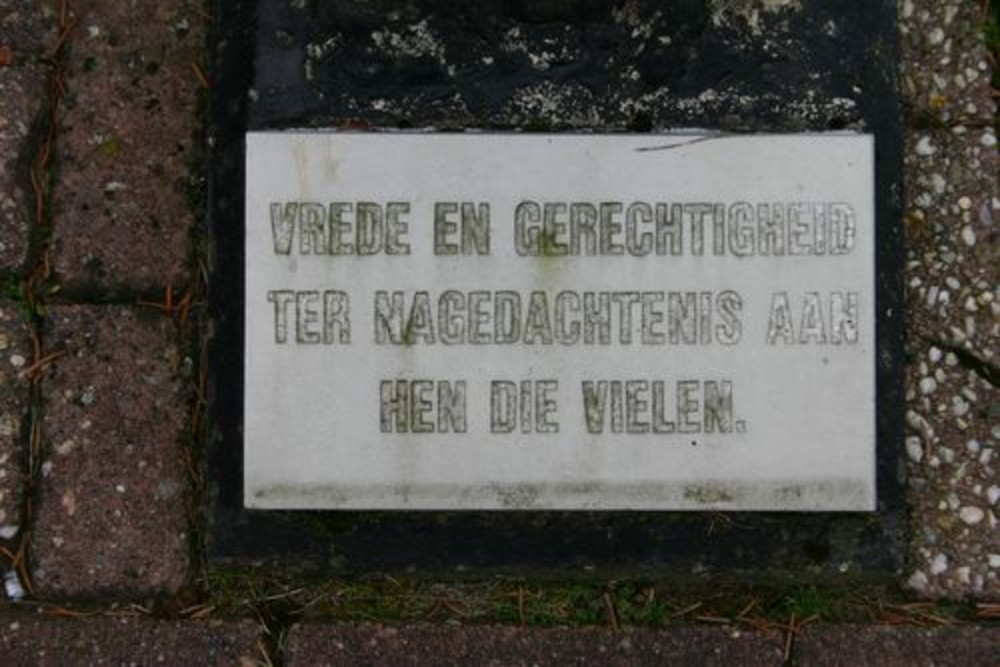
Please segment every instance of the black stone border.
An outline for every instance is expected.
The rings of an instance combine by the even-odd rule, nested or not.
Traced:
[[[874,11],[873,32],[892,36],[890,49],[883,41],[877,60],[860,73],[864,94],[856,97],[866,128],[876,135],[877,221],[877,486],[880,506],[877,513],[505,512],[309,512],[249,511],[242,507],[243,205],[244,134],[247,129],[274,129],[295,124],[248,122],[247,102],[254,75],[253,60],[257,13],[254,1],[217,0],[215,9],[214,60],[208,134],[211,142],[208,200],[214,262],[209,287],[209,303],[212,321],[209,348],[209,432],[206,445],[207,553],[210,566],[263,566],[286,572],[321,572],[340,575],[398,571],[482,575],[500,574],[569,576],[585,573],[677,574],[717,574],[745,581],[792,575],[796,581],[858,575],[876,578],[897,576],[901,572],[907,526],[907,512],[901,483],[903,323],[902,272],[905,250],[901,218],[902,160],[901,117],[896,86],[895,7],[886,0]]]

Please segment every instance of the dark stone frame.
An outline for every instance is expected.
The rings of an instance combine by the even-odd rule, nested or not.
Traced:
[[[499,574],[575,576],[585,572],[664,575],[713,574],[745,581],[794,574],[797,580],[829,580],[841,577],[887,578],[901,573],[908,519],[901,478],[903,325],[902,268],[905,254],[901,216],[901,116],[896,88],[895,5],[889,0],[814,0],[803,9],[802,26],[814,29],[833,11],[850,16],[856,54],[836,55],[861,69],[845,73],[860,82],[864,93],[854,95],[861,115],[855,120],[876,136],[877,222],[877,488],[880,508],[874,513],[564,512],[307,512],[249,511],[242,507],[243,263],[243,140],[246,129],[277,129],[301,126],[380,126],[386,118],[338,118],[329,111],[337,105],[312,97],[308,88],[285,85],[278,67],[267,65],[278,46],[266,38],[285,17],[289,3],[220,0],[216,4],[209,125],[210,147],[208,213],[215,258],[209,288],[211,335],[209,346],[209,431],[206,444],[207,555],[210,565],[250,565],[342,575],[400,571],[475,576]],[[837,129],[844,119],[829,117],[800,128],[773,109],[760,107],[752,118],[717,111],[703,125],[724,130],[783,131]],[[263,79],[279,84],[258,93],[252,110],[248,92]],[[648,129],[646,118],[600,130]],[[649,122],[692,126],[689,120],[669,116]],[[399,121],[396,126],[419,125],[419,112]],[[825,92],[843,92],[842,82],[833,81]],[[688,9],[696,0],[673,0]]]

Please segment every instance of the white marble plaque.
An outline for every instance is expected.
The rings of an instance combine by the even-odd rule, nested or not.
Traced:
[[[261,509],[484,509],[873,510],[875,505],[875,309],[873,140],[871,136],[842,134],[781,136],[350,133],[273,132],[247,135],[245,343],[245,505]]]

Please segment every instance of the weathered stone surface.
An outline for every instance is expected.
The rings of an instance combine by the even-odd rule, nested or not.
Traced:
[[[0,296],[0,540],[9,540],[17,534],[19,524],[24,485],[22,458],[29,404],[29,380],[21,374],[31,362],[32,348],[29,327],[18,310],[17,305]]]
[[[288,125],[333,126],[357,124],[394,127],[615,128],[710,127],[716,129],[796,130],[862,127],[871,108],[870,88],[892,50],[891,5],[883,2],[819,0],[807,3],[680,0],[665,4],[646,0],[613,3],[572,0],[514,3],[490,1],[451,6],[425,0],[378,0],[374,2],[268,3],[258,6],[256,74],[250,108],[251,128]]]
[[[37,117],[45,105],[47,72],[40,66],[30,65],[19,67],[0,67],[0,273],[8,274],[20,271],[26,261],[31,224],[34,220],[35,200],[31,185],[30,175],[34,145],[30,137]]]
[[[810,629],[796,640],[797,664],[803,667],[853,667],[859,665],[877,665],[881,667],[929,667],[943,665],[960,665],[964,667],[989,667],[1000,663],[1000,628],[994,626],[976,627],[943,627],[932,629],[909,627],[847,626]]]
[[[181,448],[188,398],[179,375],[181,363],[170,320],[155,313],[122,307],[65,306],[52,308],[46,317],[46,349],[64,352],[47,371],[42,384],[45,447],[32,540],[33,578],[41,597],[86,597],[108,592],[120,595],[156,593],[175,590],[185,581],[188,571],[187,483]]]
[[[260,509],[508,509],[875,511],[875,421],[874,140],[869,136],[605,136],[477,134],[324,134],[287,132],[247,134],[246,339],[244,434],[245,505]],[[366,250],[362,203],[336,223],[356,230],[350,251],[323,241],[302,224],[300,192],[320,201],[406,202],[404,212],[378,214],[405,220],[399,250],[382,241]],[[632,240],[609,229],[605,203],[601,207],[601,244],[570,241],[573,222],[541,232],[542,207],[534,193],[548,193],[564,211],[599,195],[629,211]],[[479,201],[490,250],[467,248],[461,263],[438,252],[435,218],[442,186],[458,201]],[[759,202],[770,208],[758,220],[793,217],[810,230],[806,246],[777,249],[729,244],[739,212],[758,211]],[[634,292],[665,287],[702,290],[701,318],[731,300],[739,322],[730,333],[702,325],[699,339],[679,336],[681,292],[648,291]],[[818,313],[808,336],[806,314],[785,337],[768,328],[767,307],[775,294],[792,303],[788,308],[851,313],[844,328]],[[686,242],[654,248],[653,206],[665,216],[668,207],[667,200]],[[515,417],[516,378],[547,378],[531,386],[534,414]],[[608,333],[590,331],[587,301],[607,298]],[[697,243],[692,209],[713,209],[718,230]],[[497,307],[473,300],[482,288],[500,289],[517,304]],[[445,399],[417,398],[416,386],[458,393],[444,417]],[[629,396],[619,430],[611,405],[619,388]],[[612,327],[611,300],[628,295],[635,298]],[[324,306],[317,285],[338,286],[340,304]],[[524,204],[538,208],[538,228],[525,221]],[[558,294],[576,297],[575,312],[561,309]],[[729,396],[726,407],[708,397],[719,388]],[[446,378],[447,383],[393,381],[408,378]],[[389,297],[399,302],[398,319],[388,313]],[[647,225],[631,214],[648,207]],[[333,310],[345,312],[334,331]],[[676,378],[708,378],[685,385]],[[642,233],[650,247],[637,248]]]
[[[936,120],[911,116],[906,138],[905,167],[908,240],[906,272],[909,360],[906,375],[906,448],[909,477],[909,500],[915,525],[911,538],[911,570],[907,576],[909,586],[924,595],[991,598],[1000,593],[1000,549],[997,542],[997,505],[1000,495],[995,458],[1000,441],[995,419],[999,408],[997,340],[1000,335],[1000,247],[997,243],[997,153],[989,70],[980,70],[978,63],[984,56],[976,3],[908,0],[903,3],[902,22],[907,83],[910,109],[922,109]]]
[[[5,47],[9,49],[14,65],[36,60],[53,47],[56,36],[57,18],[55,12],[59,4],[41,0],[0,0],[0,47]]]
[[[257,645],[260,627],[253,621],[163,621],[134,617],[97,617],[83,619],[9,614],[0,615],[0,654],[8,665],[34,666],[81,665],[203,665],[243,667],[258,664],[262,656]]]
[[[502,665],[589,664],[628,667],[670,664],[726,665],[779,665],[783,663],[782,641],[779,634],[748,633],[730,629],[704,628],[671,628],[660,631],[630,631],[619,634],[597,629],[545,630],[502,627],[452,627],[432,626],[332,625],[308,624],[294,627],[290,633],[287,646],[287,664],[291,667],[349,665],[379,666],[440,664],[498,666]]]
[[[67,66],[67,91],[59,121],[60,174],[54,191],[55,269],[62,284],[68,292],[96,292],[150,290],[185,284],[190,225],[193,218],[187,199],[194,179],[190,169],[197,125],[196,105],[200,83],[192,65],[201,60],[204,26],[202,3],[190,0],[137,4],[129,0],[89,1],[72,3],[80,29],[75,34]]]

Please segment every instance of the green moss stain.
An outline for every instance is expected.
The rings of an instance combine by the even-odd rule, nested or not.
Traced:
[[[29,298],[24,280],[14,277],[7,277],[0,280],[0,297],[11,302],[19,316],[25,322],[33,322],[36,317],[43,316],[45,312],[44,303],[37,296],[49,297],[55,295],[58,291],[58,285],[49,283],[39,286],[38,293],[34,302]]]
[[[560,244],[554,232],[541,227],[539,231],[538,242],[538,252],[534,263],[537,270],[535,274],[537,283],[534,288],[543,290],[559,288],[558,274],[562,266],[561,262],[566,256],[566,247]]]
[[[408,347],[414,346],[416,341],[415,338],[415,315],[412,307],[410,313],[406,319],[401,334],[401,342],[403,346]]]
[[[718,485],[709,485],[689,485],[684,488],[683,493],[684,498],[702,504],[708,504],[729,503],[736,500],[735,496],[728,490]]]
[[[98,148],[101,155],[108,158],[113,158],[119,155],[122,151],[122,143],[117,139],[113,137],[108,139],[107,139],[99,144]]]
[[[823,618],[834,618],[842,614],[840,608],[844,597],[842,593],[836,594],[832,591],[812,586],[798,586],[792,588],[783,598],[778,605],[778,608],[783,608],[789,615],[794,613],[798,618],[818,617]]]
[[[559,244],[554,233],[543,228],[539,233],[539,257],[559,257],[567,255],[565,246]]]

